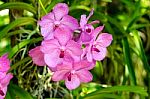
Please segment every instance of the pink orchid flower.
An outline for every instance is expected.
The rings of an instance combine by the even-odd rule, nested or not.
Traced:
[[[77,19],[73,18],[72,16],[68,15],[69,9],[67,5],[68,4],[62,3],[58,3],[53,9],[53,11],[49,13],[49,14],[42,17],[41,21],[38,21],[38,23],[41,27],[41,33],[45,40],[46,39],[50,39],[54,38],[54,37],[56,33],[60,34],[57,32],[56,31],[57,29],[62,28],[67,30],[71,32],[68,34],[72,35],[70,34],[76,29],[78,29],[78,23]],[[64,33],[65,35],[65,32]]]
[[[81,33],[80,37],[79,42],[86,43],[84,42],[89,42],[92,38],[92,33],[94,29],[93,24],[99,23],[99,21],[97,20],[93,21],[90,23],[88,23],[89,18],[93,15],[93,13],[94,9],[92,9],[88,17],[85,16],[87,15],[81,15],[80,24]]]
[[[6,57],[8,57],[8,54],[4,54],[4,55],[0,57],[0,78],[1,80],[4,76],[5,78],[5,76],[7,72],[10,68],[10,60]]]
[[[8,54],[4,54],[4,55],[0,57],[0,72],[7,72],[10,68],[10,60],[6,57],[8,57]]]
[[[92,40],[91,40],[89,45],[86,46],[86,50],[87,52],[86,56],[88,61],[91,62],[94,60],[96,60],[100,61],[104,59],[107,53],[107,48],[105,47],[108,47],[111,43],[113,39],[111,34],[105,33],[98,34],[102,31],[103,27],[101,26],[99,27],[97,27],[93,32],[94,35]]]
[[[45,63],[44,58],[44,53],[40,50],[40,46],[39,46],[35,47],[35,48],[30,50],[29,52],[29,56],[32,57],[33,62],[37,65],[39,66],[43,66],[47,64]]]
[[[8,85],[11,78],[13,77],[12,74],[8,73],[7,75],[7,73],[10,68],[10,60],[8,58],[8,54],[4,54],[4,55],[0,57],[0,99],[4,99],[5,96],[7,91],[7,85]]]
[[[76,42],[72,40],[71,40],[69,35],[62,35],[60,34],[56,37],[58,38],[48,40],[44,40],[42,43],[41,48],[41,50],[44,54],[44,59],[47,65],[51,68],[55,68],[57,64],[60,64],[64,62],[62,61],[70,61],[70,58],[72,58],[76,60],[79,60],[80,58],[80,56],[82,53],[81,45]]]
[[[91,63],[85,60],[81,60],[83,61],[75,62],[71,63],[71,62],[67,64],[61,64],[57,66],[57,68],[56,73],[55,71],[52,77],[52,80],[55,81],[65,80],[65,84],[68,89],[71,90],[77,88],[80,84],[80,83],[84,82],[85,83],[92,81],[92,77],[93,78],[91,73],[88,71],[90,70],[95,66],[91,65]]]
[[[13,77],[14,76],[10,73],[9,72],[6,76],[5,74],[5,77],[1,79],[0,80],[0,99],[4,99],[5,96],[7,91],[7,87],[10,81]]]

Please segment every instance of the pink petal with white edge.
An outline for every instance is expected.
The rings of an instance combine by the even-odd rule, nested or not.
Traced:
[[[55,32],[54,37],[58,40],[61,45],[65,46],[70,39],[71,39],[73,34],[71,32],[68,28],[62,27],[60,27],[56,29]]]
[[[43,66],[47,64],[45,63],[44,59],[44,55],[42,51],[40,50],[40,46],[35,47],[37,48],[32,49],[29,51],[29,55],[32,59],[35,64],[39,66]]]
[[[108,47],[111,43],[113,39],[111,34],[105,33],[101,33],[98,37],[96,41],[98,44],[99,45],[102,47]]]
[[[10,60],[8,58],[8,54],[4,54],[4,55],[0,57],[0,72],[7,72],[10,68]]]
[[[82,50],[81,45],[76,42],[72,40],[69,40],[66,46],[66,50],[70,52],[68,53],[72,53],[74,55],[80,56],[82,54]]]
[[[66,78],[65,83],[66,87],[70,90],[74,89],[78,87],[79,87],[80,83],[80,79],[76,76],[78,75],[71,75],[71,81],[68,80],[68,78]]]
[[[50,53],[52,54],[44,54],[44,59],[46,63],[49,67],[50,69],[52,67],[53,68],[57,66],[57,65],[62,63],[63,61],[63,59],[61,58],[59,58],[60,52],[57,50],[54,51]]]
[[[59,50],[60,46],[58,40],[56,39],[49,39],[51,40],[46,40],[42,41],[41,47],[41,51],[45,54],[50,54],[55,50]]]
[[[70,71],[68,70],[62,70],[54,72],[53,77],[52,75],[52,80],[55,81],[65,80],[66,76],[66,74]]]
[[[80,80],[80,82],[82,82],[86,83],[92,81],[93,77],[91,73],[87,70],[82,69],[82,70],[77,71],[76,73],[78,77]]]
[[[53,9],[53,13],[55,14],[55,17],[57,21],[59,20],[64,16],[68,14],[69,10],[68,6],[66,5],[68,4],[63,3],[59,3],[55,5]]]
[[[74,30],[79,28],[77,19],[76,19],[69,15],[65,15],[61,21],[61,23],[73,31],[74,31]]]
[[[93,51],[92,50],[93,59],[96,60],[100,61],[104,59],[107,53],[107,49],[102,47],[100,47],[98,48],[99,52]]]

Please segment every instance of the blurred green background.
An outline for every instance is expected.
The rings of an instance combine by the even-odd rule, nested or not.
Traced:
[[[0,0],[0,55],[9,52],[9,57],[12,62],[10,71],[14,74],[14,76],[8,89],[8,93],[5,99],[27,99],[27,97],[30,99],[36,98],[34,99],[53,99],[57,98],[72,99],[72,98],[77,99],[83,98],[88,99],[129,99],[150,99],[150,33],[150,0]],[[91,9],[94,8],[94,14],[89,21],[96,20],[100,20],[100,24],[94,26],[103,25],[104,23],[105,29],[102,31],[109,33],[113,35],[113,40],[112,44],[108,48],[108,53],[106,58],[102,61],[96,63],[96,67],[91,71],[94,77],[93,81],[87,84],[83,84],[78,88],[72,91],[67,90],[64,85],[64,82],[55,83],[51,81],[51,77],[52,73],[45,67],[38,67],[33,64],[31,59],[28,55],[28,51],[38,45],[42,39],[37,21],[47,13],[44,12],[50,12],[55,4],[60,3],[58,2],[63,2],[68,4],[70,8],[70,15],[71,15],[79,20],[81,15],[84,14],[88,15]]]

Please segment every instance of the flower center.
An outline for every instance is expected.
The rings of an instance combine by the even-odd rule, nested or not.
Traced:
[[[92,25],[86,25],[85,28],[85,32],[90,33],[91,33],[93,29],[94,29]]]
[[[68,81],[71,81],[71,73],[69,73],[68,76]]]
[[[54,23],[56,28],[57,27],[58,27],[60,23],[59,21],[55,21]]]
[[[59,57],[60,58],[64,58],[64,51],[61,51]]]
[[[3,96],[5,95],[3,91],[1,89],[0,91],[0,95]]]
[[[89,28],[87,29],[86,30],[87,33],[91,33],[91,29]]]

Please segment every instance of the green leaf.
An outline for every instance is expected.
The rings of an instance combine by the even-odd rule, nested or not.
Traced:
[[[145,69],[147,72],[148,73],[150,73],[150,67],[147,59],[146,56],[142,43],[141,39],[139,35],[138,31],[134,30],[133,33],[134,38],[136,45],[137,48],[139,52],[139,55],[143,63],[143,65]]]
[[[112,0],[103,0],[101,1],[108,2],[112,2]]]
[[[40,38],[27,39],[21,42],[12,48],[12,49],[9,54],[9,58],[12,58],[20,49],[28,44],[34,43],[38,42],[42,40],[41,36]]]
[[[23,33],[28,34],[32,32],[31,30],[17,30],[10,32],[5,36],[8,37],[18,34],[22,34]]]
[[[32,5],[26,3],[20,2],[7,2],[9,3],[5,3],[1,5],[0,6],[0,10],[9,9],[24,9],[33,13],[34,14],[36,14],[37,11],[36,10]]]
[[[21,26],[34,23],[36,20],[34,18],[26,17],[23,17],[19,18],[7,25],[4,29],[0,31],[0,39],[1,39],[6,35],[7,35],[8,32],[15,27]]]
[[[95,95],[102,94],[110,93],[117,92],[134,92],[132,93],[140,94],[144,96],[148,96],[148,95],[145,89],[143,88],[145,87],[135,86],[112,86],[114,87],[109,87],[98,90],[88,94],[83,97],[84,98],[90,97]]]
[[[7,95],[6,94],[6,99],[33,99],[31,95],[23,89],[17,86],[18,85],[10,84],[8,88]]]
[[[129,45],[127,38],[125,36],[125,39],[124,37],[122,41],[123,45],[123,52],[125,60],[125,65],[126,63],[129,73],[129,75],[131,82],[132,85],[136,85],[136,79],[134,70],[131,57],[130,52],[129,48],[130,50]]]
[[[95,95],[89,96],[82,99],[121,99],[121,96],[113,94],[97,94]]]

